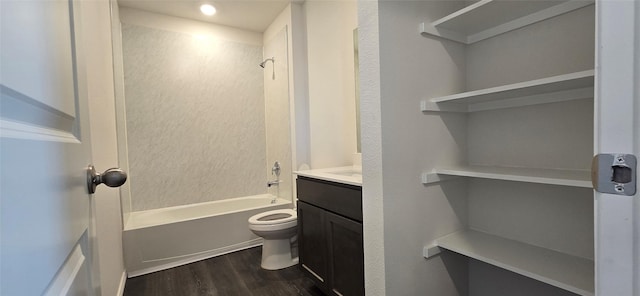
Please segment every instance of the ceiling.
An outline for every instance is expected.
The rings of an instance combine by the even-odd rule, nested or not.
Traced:
[[[256,32],[264,32],[269,25],[292,0],[117,0],[120,6],[128,7],[173,16],[185,18],[238,28]],[[205,3],[212,4],[217,10],[216,14],[212,16],[206,16],[200,12],[199,7]]]

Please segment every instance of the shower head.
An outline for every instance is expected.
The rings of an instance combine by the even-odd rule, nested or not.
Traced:
[[[265,67],[265,65],[268,61],[275,62],[274,59],[274,57],[270,57],[272,58],[269,58],[260,63],[259,66],[263,68]]]

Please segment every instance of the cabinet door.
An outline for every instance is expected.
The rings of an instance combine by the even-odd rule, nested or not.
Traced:
[[[363,246],[363,227],[361,223],[333,214],[329,212],[325,212],[327,237],[329,244],[329,265],[330,275],[329,284],[333,295],[355,296],[360,295],[364,295],[364,269]]]
[[[327,241],[325,235],[325,217],[324,210],[306,203],[298,201],[298,234],[299,260],[300,264],[306,273],[310,274],[322,288],[326,288],[327,272]]]

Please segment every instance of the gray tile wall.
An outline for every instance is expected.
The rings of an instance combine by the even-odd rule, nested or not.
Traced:
[[[122,24],[126,105],[126,117],[132,203],[132,209],[136,211],[267,193],[265,172],[266,154],[263,71],[258,65],[262,60],[262,47],[180,33],[165,31],[128,24]]]

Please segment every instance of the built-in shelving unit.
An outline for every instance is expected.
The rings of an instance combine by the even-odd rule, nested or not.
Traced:
[[[526,26],[593,4],[594,0],[527,1],[516,1],[482,0],[431,23],[420,23],[420,34],[437,36],[465,44],[469,44],[517,29]]]
[[[490,179],[512,181],[556,185],[577,187],[592,188],[590,171],[550,169],[524,168],[496,167],[484,166],[462,166],[460,167],[436,168],[431,172],[423,174],[422,179],[423,184],[428,184],[442,181],[444,176],[449,176],[468,177]]]
[[[428,169],[421,177],[423,184],[432,184],[462,177],[469,178],[510,181],[497,189],[495,182],[476,181],[467,186],[467,229],[436,239],[423,249],[423,257],[428,258],[436,256],[440,250],[448,250],[579,295],[594,295],[594,261],[589,259],[593,251],[593,245],[586,244],[593,234],[591,178],[588,168],[592,149],[592,109],[587,99],[593,99],[595,73],[590,52],[591,33],[579,31],[573,40],[565,37],[577,30],[590,30],[592,0],[516,1],[481,0],[435,21],[420,23],[420,32],[424,37],[435,36],[465,44],[486,41],[467,48],[465,60],[456,60],[456,65],[465,64],[467,85],[498,86],[435,97],[425,97],[420,103],[420,108],[430,119],[439,116],[464,156]],[[495,294],[501,287],[484,282],[469,284],[471,289],[484,289],[495,286]],[[510,278],[507,273],[489,275],[499,281]],[[550,21],[522,30],[516,30],[545,20]],[[460,116],[440,112],[476,113]],[[576,53],[571,59],[561,54],[568,52]],[[484,165],[455,165],[459,163],[480,163]],[[519,294],[516,287],[505,294]],[[506,147],[514,150],[512,155],[505,154]],[[500,85],[505,80],[522,82]],[[532,203],[540,207],[535,211],[530,210]],[[498,39],[486,40],[509,31]],[[539,79],[522,81],[531,77],[544,77]],[[470,273],[477,267],[469,264]],[[529,185],[520,182],[553,186]],[[577,69],[592,69],[573,73]],[[478,111],[500,110],[494,113]],[[570,169],[555,169],[555,165]]]
[[[471,230],[466,230],[449,235],[437,240],[436,244],[441,248],[461,254],[537,280],[577,294],[582,295],[594,295],[594,261],[587,259],[573,256],[547,249]]]
[[[505,108],[517,107],[579,99],[592,98],[593,94],[594,70],[588,70],[579,72],[561,75],[501,86],[433,98],[421,102],[421,111],[471,112]]]

